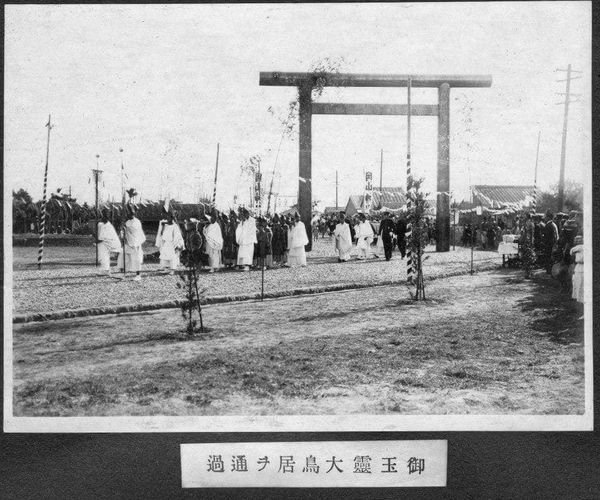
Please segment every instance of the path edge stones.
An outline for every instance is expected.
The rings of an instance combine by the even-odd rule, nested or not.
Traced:
[[[163,309],[179,308],[186,302],[184,299],[138,304],[129,304],[75,309],[36,313],[19,314],[13,315],[13,324],[18,324],[94,316],[152,311]],[[395,280],[381,280],[371,283],[344,283],[311,287],[307,287],[281,291],[264,293],[264,299],[273,299],[293,296],[308,295],[348,290],[353,290],[384,286],[393,286],[407,284],[405,280]],[[260,300],[261,293],[251,293],[253,294],[225,295],[207,297],[200,303],[203,305],[245,301]],[[470,274],[470,270],[458,270],[452,272],[426,277],[425,281],[431,281]],[[498,267],[498,263],[485,263],[474,267],[476,272],[492,270]]]

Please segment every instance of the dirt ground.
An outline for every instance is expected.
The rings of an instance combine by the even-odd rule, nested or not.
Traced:
[[[204,307],[204,319],[211,331],[192,340],[185,339],[180,311],[172,310],[14,325],[14,414],[18,416],[349,414],[583,414],[584,400],[584,377],[583,321],[578,320],[580,309],[542,272],[532,280],[522,280],[522,273],[512,270],[502,270],[442,279],[427,283],[427,302],[411,302],[406,286],[390,286],[256,302],[220,304]]]

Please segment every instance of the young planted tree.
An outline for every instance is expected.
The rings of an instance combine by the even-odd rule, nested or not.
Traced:
[[[193,252],[190,248],[185,257],[185,269],[180,275],[181,282],[177,284],[178,288],[183,288],[185,300],[181,307],[182,314],[185,324],[185,331],[188,337],[192,337],[197,333],[203,333],[208,331],[205,327],[203,321],[201,302],[205,296],[206,289],[199,290],[198,279],[198,274]],[[193,239],[194,235],[187,235],[193,245]]]
[[[415,289],[414,295],[411,290],[411,296],[416,300],[425,300],[425,291],[423,273],[423,263],[428,257],[424,256],[424,250],[428,242],[428,237],[427,228],[425,223],[426,213],[429,206],[426,198],[427,194],[422,191],[423,178],[415,179],[410,175],[408,182],[407,199],[410,200],[407,216],[407,223],[411,225],[411,233],[410,237],[406,243],[410,249],[412,254],[412,261]]]

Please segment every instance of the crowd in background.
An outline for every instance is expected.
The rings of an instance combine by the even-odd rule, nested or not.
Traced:
[[[158,250],[155,256],[159,261],[161,269],[172,274],[181,265],[190,265],[213,272],[226,268],[244,270],[280,267],[307,266],[305,247],[309,242],[306,229],[298,214],[253,217],[248,210],[242,207],[238,211],[222,212],[214,210],[199,219],[191,218],[180,221],[173,211],[165,212],[165,218],[159,222],[154,244]],[[393,251],[397,247],[403,259],[406,252],[405,234],[406,222],[403,216],[392,217],[390,212],[371,218],[362,214],[348,218],[343,211],[327,217],[317,218],[312,223],[313,237],[332,238],[341,263],[353,258],[364,259],[384,257],[390,261]],[[101,274],[110,273],[110,253],[119,253],[118,269],[122,271],[124,260],[126,272],[135,272],[138,280],[143,259],[142,244],[148,240],[136,215],[135,206],[127,206],[127,218],[118,233],[110,222],[108,212],[104,211],[98,225],[96,241],[99,248]]]
[[[161,268],[172,274],[182,264],[215,272],[225,268],[236,268],[245,271],[285,266],[307,266],[305,247],[309,242],[306,229],[298,214],[253,217],[248,210],[242,207],[238,211],[222,212],[213,210],[200,219],[177,220],[175,212],[166,212],[158,227],[155,241]],[[541,267],[562,281],[572,283],[573,298],[583,301],[583,217],[581,211],[555,215],[549,211],[544,215],[525,212],[507,222],[503,216],[485,216],[476,224],[469,223],[464,226],[462,244],[466,246],[477,246],[486,250],[495,250],[505,235],[512,235],[518,244],[519,256],[528,278],[534,267]],[[346,262],[354,257],[359,260],[383,257],[389,261],[396,247],[403,259],[406,254],[406,220],[404,214],[392,215],[389,211],[371,217],[361,213],[349,218],[343,211],[328,216],[315,217],[312,222],[313,239],[326,238],[333,239],[339,262]],[[98,225],[96,238],[102,273],[110,273],[110,252],[119,254],[117,268],[136,273],[135,279],[139,279],[144,256],[142,245],[147,239],[140,222],[135,215],[135,207],[128,206],[127,217],[118,236],[105,210]],[[428,217],[425,221],[429,244],[435,243],[435,222]]]

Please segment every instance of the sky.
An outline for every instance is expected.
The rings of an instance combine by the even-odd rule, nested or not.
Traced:
[[[295,202],[298,188],[298,136],[284,134],[281,122],[297,93],[293,87],[258,86],[260,71],[309,71],[326,58],[337,63],[342,73],[438,74],[492,75],[492,87],[451,89],[450,185],[454,200],[468,199],[470,184],[534,184],[538,131],[540,135],[537,182],[543,190],[558,183],[564,110],[564,71],[570,63],[578,72],[570,87],[574,95],[569,111],[565,178],[583,183],[591,166],[591,2],[484,2],[464,3],[161,5],[9,5],[5,7],[4,189],[25,188],[36,199],[41,199],[46,152],[48,114],[52,114],[48,182],[49,191],[68,190],[80,201],[94,202],[93,169],[101,169],[100,200],[121,199],[121,162],[126,173],[125,187],[134,187],[143,199],[171,198],[190,203],[212,192],[217,149],[219,143],[217,207],[230,208],[236,195],[238,202],[248,203],[251,182],[240,167],[248,157],[259,154],[267,192],[272,178],[279,208]],[[322,206],[335,204],[335,178],[338,171],[338,200],[344,206],[349,195],[363,193],[366,171],[373,171],[373,184],[387,186],[406,185],[407,118],[400,116],[316,116],[312,120],[313,150],[312,154],[313,198]],[[437,117],[413,117],[411,124],[412,172],[424,178],[426,191],[436,192]],[[326,88],[319,102],[407,103],[407,89]],[[436,104],[436,89],[413,89],[411,99],[414,104]]]

